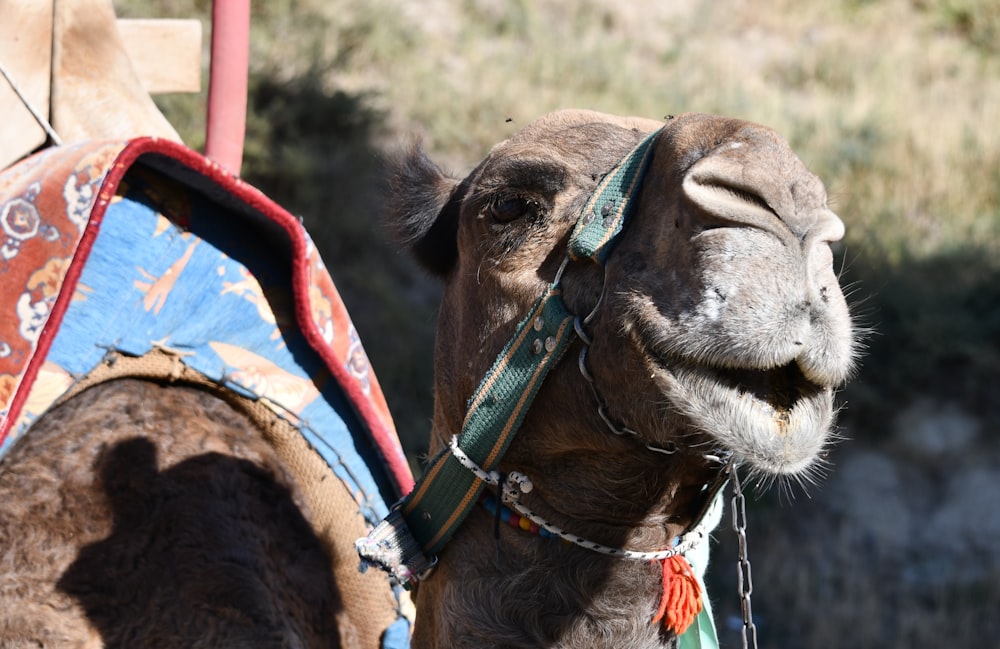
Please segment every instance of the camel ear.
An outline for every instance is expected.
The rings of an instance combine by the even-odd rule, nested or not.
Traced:
[[[391,161],[389,170],[388,227],[395,240],[407,249],[423,267],[438,276],[446,276],[457,262],[457,237],[458,219],[463,183],[447,175],[430,159],[417,144]]]

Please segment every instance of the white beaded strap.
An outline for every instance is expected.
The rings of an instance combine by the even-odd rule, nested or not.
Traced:
[[[515,471],[508,474],[504,480],[501,495],[503,503],[519,514],[553,535],[586,549],[609,556],[642,561],[659,561],[687,552],[703,541],[707,534],[707,521],[703,519],[692,529],[678,538],[676,544],[667,549],[650,552],[642,552],[612,547],[591,541],[566,531],[534,513],[519,501],[520,494],[531,492],[533,486],[529,478],[523,474]],[[487,472],[480,467],[459,448],[457,436],[453,436],[450,443],[450,450],[460,464],[472,472],[481,480],[487,484],[494,486],[501,484],[501,474],[496,471]]]

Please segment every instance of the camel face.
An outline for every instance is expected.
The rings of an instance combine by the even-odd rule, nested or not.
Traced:
[[[821,452],[833,422],[833,390],[850,374],[855,345],[850,316],[833,268],[830,244],[843,237],[843,222],[827,207],[824,187],[775,132],[753,123],[689,113],[669,120],[658,137],[632,215],[603,268],[587,261],[569,263],[563,277],[566,305],[582,318],[593,312],[585,327],[592,342],[585,362],[610,417],[654,445],[732,451],[739,460],[767,473],[795,473],[805,470]],[[397,192],[399,226],[424,264],[446,278],[438,338],[435,434],[446,438],[460,427],[466,402],[519,321],[554,278],[565,257],[568,238],[596,184],[645,136],[663,124],[572,110],[543,117],[501,144],[463,181],[447,179],[426,160],[414,155],[404,166]],[[544,428],[557,398],[565,423],[586,431],[585,419],[597,419],[595,399],[574,360],[564,361],[534,409],[550,410],[525,426]]]
[[[832,390],[847,378],[853,364],[853,335],[847,308],[833,269],[830,243],[839,240],[845,231],[841,220],[827,207],[824,187],[772,130],[743,122],[690,115],[676,119],[661,137],[635,220],[609,268],[608,312],[620,315],[616,321],[645,360],[653,381],[672,406],[689,417],[690,423],[757,468],[774,473],[796,472],[806,467],[821,449],[832,422]]]

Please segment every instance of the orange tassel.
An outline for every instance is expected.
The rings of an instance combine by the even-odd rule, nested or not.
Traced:
[[[680,554],[661,560],[663,592],[660,606],[652,621],[654,624],[662,621],[665,627],[680,636],[690,626],[702,608],[701,592],[695,576],[689,563]]]

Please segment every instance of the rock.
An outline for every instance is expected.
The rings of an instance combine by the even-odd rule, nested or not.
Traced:
[[[945,456],[952,456],[968,451],[980,434],[980,422],[954,404],[940,402],[928,399],[922,399],[917,401],[897,416],[893,426],[895,439],[904,451],[920,459],[939,463]]]

